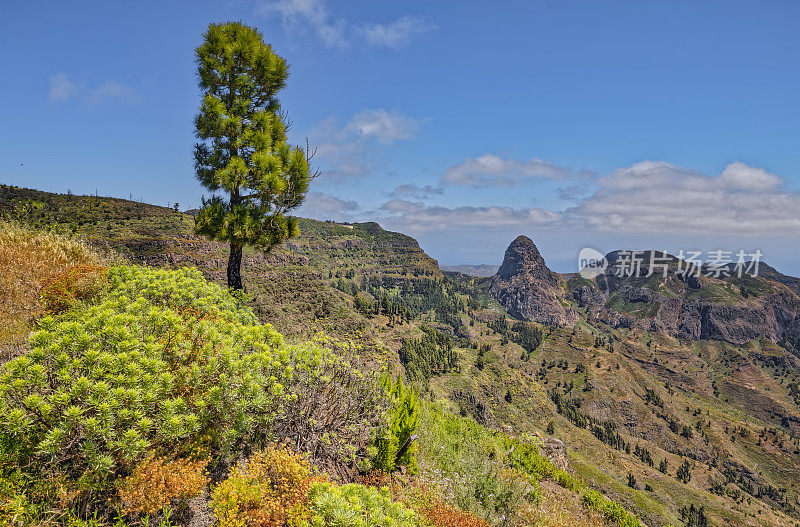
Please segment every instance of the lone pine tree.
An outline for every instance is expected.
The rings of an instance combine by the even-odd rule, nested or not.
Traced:
[[[195,120],[196,134],[199,140],[195,147],[196,178],[213,193],[211,199],[205,200],[196,218],[196,232],[212,239],[231,243],[227,272],[228,287],[242,289],[241,269],[242,249],[246,245],[265,251],[298,233],[297,220],[287,214],[303,202],[311,177],[308,150],[287,145],[288,122],[276,94],[286,85],[288,66],[285,60],[274,53],[257,30],[236,22],[209,25],[202,44],[195,50],[199,85],[203,92],[203,100]]]

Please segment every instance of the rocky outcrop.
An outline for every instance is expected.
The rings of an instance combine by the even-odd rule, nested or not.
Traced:
[[[786,288],[768,296],[745,304],[730,304],[695,301],[686,303],[682,306],[680,323],[675,336],[692,339],[706,339],[723,340],[734,343],[741,344],[751,340],[764,338],[777,342],[790,338],[800,329],[800,299]]]
[[[606,254],[607,270],[594,281],[570,282],[570,291],[567,298],[562,277],[549,269],[533,241],[524,236],[520,236],[507,248],[503,262],[492,282],[490,293],[514,317],[553,326],[572,325],[577,319],[577,313],[570,304],[587,309],[587,316],[616,328],[641,328],[648,331],[660,331],[675,337],[694,340],[709,339],[741,344],[756,339],[768,339],[800,350],[800,279],[785,276],[763,263],[764,276],[718,278],[678,264],[680,260],[663,252],[656,256],[670,264],[666,275],[662,276],[663,268],[649,269],[645,264],[632,274],[619,273],[615,266],[622,261],[622,250]],[[642,252],[642,262],[650,262],[650,252]]]
[[[545,325],[562,326],[574,324],[578,318],[576,311],[564,300],[563,279],[548,268],[537,247],[529,237],[519,236],[507,248],[503,262],[493,280],[490,291],[492,295],[512,316],[525,320],[534,321]]]
[[[558,468],[565,471],[569,469],[569,462],[566,445],[560,440],[556,438],[547,438],[540,447],[540,452],[546,457]]]
[[[594,306],[602,305],[605,301],[605,298],[601,292],[596,288],[592,286],[585,285],[578,288],[573,291],[573,298],[577,303],[579,307]]]
[[[796,349],[800,349],[800,303],[797,297],[786,295],[772,295],[759,302],[738,305],[716,302],[662,298],[663,302],[654,316],[639,316],[630,313],[622,314],[610,308],[600,308],[596,318],[613,327],[620,328],[640,327],[649,331],[662,331],[675,337],[693,340],[722,340],[736,344],[743,344],[751,340],[765,338],[777,343],[784,342],[792,343]]]
[[[615,328],[632,328],[636,323],[636,319],[626,315],[623,315],[612,309],[603,309],[598,315],[598,319],[604,323]]]

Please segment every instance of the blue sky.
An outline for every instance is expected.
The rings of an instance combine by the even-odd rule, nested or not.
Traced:
[[[486,2],[430,1],[243,0],[231,2],[4,2],[0,19],[0,52],[4,69],[0,119],[0,182],[49,190],[141,198],[152,203],[197,207],[204,190],[192,178],[193,117],[200,102],[192,53],[209,21],[240,20],[257,27],[293,68],[281,101],[293,122],[292,140],[317,147],[316,164],[325,173],[315,181],[301,215],[344,221],[373,221],[416,237],[427,252],[444,263],[499,263],[506,245],[519,233],[531,236],[554,269],[573,272],[578,249],[588,245],[604,251],[620,248],[763,250],[767,262],[798,275],[800,229],[800,3],[792,0],[756,2]]]

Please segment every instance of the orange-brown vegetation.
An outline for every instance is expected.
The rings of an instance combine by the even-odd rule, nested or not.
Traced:
[[[155,513],[180,501],[201,495],[209,481],[205,471],[207,460],[192,461],[184,459],[173,460],[150,456],[135,468],[131,475],[124,479],[118,489],[122,511],[127,514],[136,513],[148,515]]]
[[[51,233],[33,231],[0,221],[0,349],[2,353],[0,360],[6,360],[21,348],[34,320],[52,310],[56,312],[64,310],[72,301],[89,297],[102,287],[102,271],[106,261],[82,242]]]

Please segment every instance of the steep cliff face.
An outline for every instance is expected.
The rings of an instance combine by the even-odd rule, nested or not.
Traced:
[[[510,244],[505,253],[504,260],[493,280],[490,291],[493,297],[514,317],[547,325],[560,326],[575,324],[578,317],[576,312],[564,299],[563,279],[548,268],[537,247],[529,237],[519,236]]]
[[[766,273],[757,277],[737,277],[717,278],[710,276],[681,274],[676,266],[671,268],[665,277],[660,271],[650,276],[646,266],[636,276],[618,276],[611,267],[592,284],[572,288],[572,298],[580,307],[587,307],[595,318],[613,327],[638,327],[651,331],[662,331],[675,337],[695,340],[702,339],[722,340],[737,344],[764,338],[777,343],[785,342],[800,350],[800,296],[796,288],[798,279],[780,274],[769,266],[765,266]],[[613,265],[615,253],[610,253],[606,259]]]
[[[676,332],[677,336],[685,338],[723,340],[734,343],[741,344],[754,339],[766,338],[779,343],[797,324],[797,318],[800,313],[800,305],[795,297],[786,291],[782,291],[756,302],[740,305],[732,305],[695,301],[682,305],[681,319]]]

